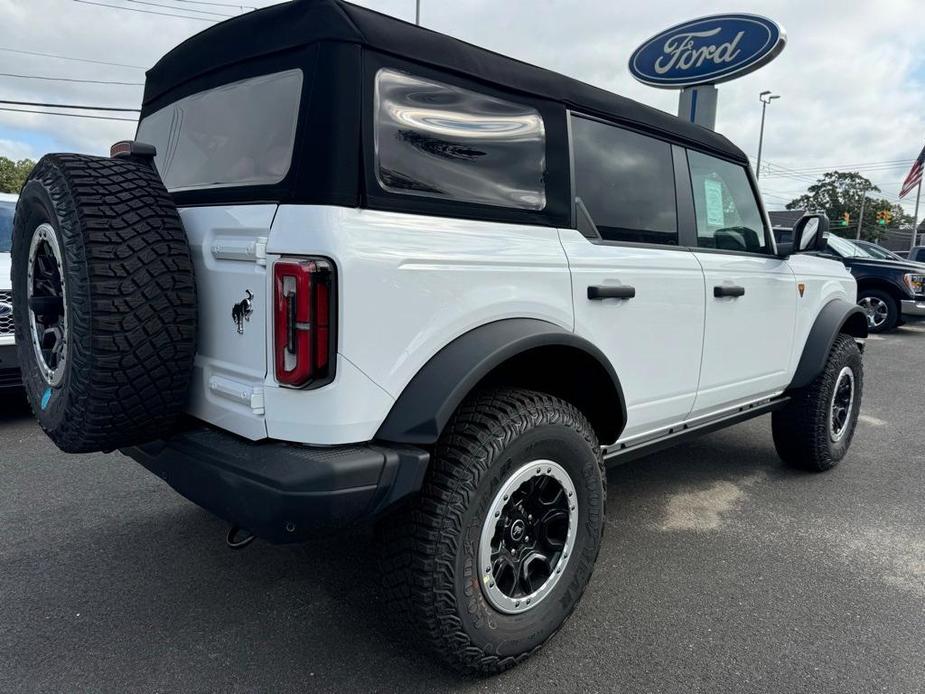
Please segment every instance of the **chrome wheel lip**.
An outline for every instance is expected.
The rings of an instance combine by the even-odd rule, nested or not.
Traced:
[[[61,249],[53,227],[47,223],[41,223],[34,231],[30,242],[26,289],[31,342],[39,371],[48,386],[56,388],[62,381],[67,360],[68,310]],[[47,245],[56,264],[61,281],[62,315],[60,324],[62,345],[59,359],[54,368],[49,366],[42,351],[42,339],[40,335],[35,312],[31,307],[34,288],[36,258],[43,243]]]
[[[479,581],[485,599],[498,611],[507,614],[521,614],[535,607],[550,594],[561,578],[573,552],[578,526],[578,503],[575,487],[567,471],[556,462],[544,458],[525,463],[508,478],[495,495],[482,526],[479,545]],[[512,493],[528,480],[539,475],[550,476],[560,484],[567,496],[569,511],[569,524],[561,555],[546,581],[533,593],[515,598],[509,597],[495,584],[492,569],[492,541],[500,515]]]
[[[865,312],[867,319],[869,328],[877,328],[882,326],[886,323],[889,313],[888,305],[882,300],[876,297],[872,297],[868,296],[861,299],[858,303]]]
[[[830,440],[834,443],[841,441],[849,429],[851,424],[856,390],[856,383],[853,370],[848,365],[841,369],[836,379],[830,403],[828,414],[828,426]],[[846,408],[844,419],[840,426],[836,423],[836,409]],[[840,396],[840,391],[845,383],[849,387],[849,396],[846,404]]]

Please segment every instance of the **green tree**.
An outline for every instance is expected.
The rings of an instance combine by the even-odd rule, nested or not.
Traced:
[[[19,193],[24,182],[35,165],[34,161],[27,159],[16,161],[0,156],[0,192],[7,193]]]
[[[875,240],[883,234],[884,228],[877,223],[877,214],[882,211],[889,211],[892,215],[891,228],[912,224],[911,216],[904,213],[902,208],[884,198],[876,197],[872,194],[882,192],[871,181],[857,172],[846,172],[832,171],[825,174],[814,183],[808,187],[807,192],[787,204],[786,209],[825,212],[832,222],[832,232],[851,238],[855,237],[863,198],[866,197],[862,226],[862,238]],[[850,216],[849,226],[839,226],[839,222],[844,218],[845,212]]]

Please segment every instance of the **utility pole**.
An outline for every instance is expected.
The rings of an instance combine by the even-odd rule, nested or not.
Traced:
[[[420,0],[416,0],[415,23],[415,24],[419,26],[420,24]]]
[[[857,228],[856,235],[856,239],[860,241],[861,235],[861,230],[864,216],[866,201],[866,191],[862,193],[862,200],[860,209],[860,213]]]
[[[763,105],[762,110],[759,141],[756,170],[756,179],[760,177],[763,142],[763,137],[765,122],[766,109],[771,100],[780,98],[780,95],[774,95],[769,91],[764,91],[759,94],[759,99]]]
[[[919,208],[920,200],[921,196],[922,182],[920,179],[917,189],[915,208],[913,217],[912,234],[910,249],[916,246],[917,236],[917,231]]]

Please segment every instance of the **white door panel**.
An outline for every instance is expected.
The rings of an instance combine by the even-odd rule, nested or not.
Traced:
[[[198,342],[192,379],[189,412],[196,417],[250,439],[266,438],[263,391],[267,368],[266,347],[268,299],[266,269],[258,257],[270,230],[277,205],[241,205],[237,206],[214,206],[180,209],[180,215],[190,244],[196,279],[199,311]],[[252,311],[240,334],[232,315],[232,308],[249,294],[253,296],[251,303]]]
[[[700,385],[692,417],[784,390],[790,379],[797,292],[795,279],[787,261],[769,256],[724,253],[694,252],[703,269],[705,282],[706,319]],[[740,296],[715,297],[714,287],[742,287],[745,293]]]
[[[704,282],[701,267],[691,252],[679,249],[593,243],[575,230],[564,229],[559,232],[572,270],[576,333],[599,347],[610,359],[621,381],[626,401],[628,419],[621,440],[676,423],[685,418],[693,406],[698,384],[704,321]],[[635,288],[637,294],[631,299],[588,300],[588,286],[628,285]]]

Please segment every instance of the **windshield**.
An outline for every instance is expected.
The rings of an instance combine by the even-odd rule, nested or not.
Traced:
[[[0,252],[10,252],[11,248],[11,240],[13,219],[15,208],[15,203],[4,201],[0,203]]]
[[[888,250],[880,247],[875,244],[862,244],[863,249],[876,258],[888,260],[902,260],[902,258]]]
[[[156,146],[155,164],[168,190],[174,191],[233,186],[266,185],[282,182],[289,170],[293,152],[302,86],[302,71],[297,69],[243,80],[186,97],[145,117],[139,126],[135,140]]]
[[[876,256],[849,240],[830,234],[827,241],[828,248],[838,256],[852,258],[852,257],[876,259]]]

